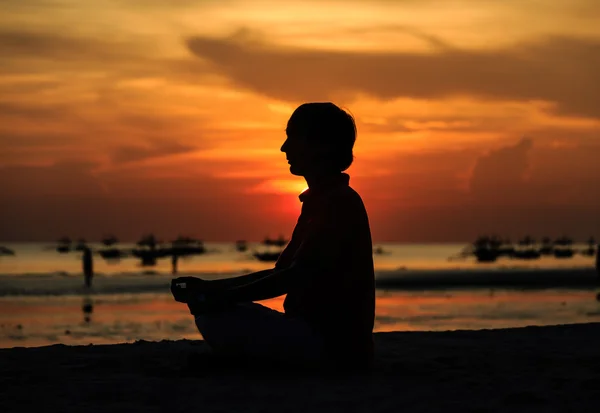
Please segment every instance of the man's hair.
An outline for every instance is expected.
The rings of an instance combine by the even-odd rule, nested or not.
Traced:
[[[357,132],[355,122],[352,115],[334,104],[329,102],[304,103],[296,109],[288,121],[287,131],[304,134],[307,140],[320,143],[331,148],[330,159],[335,168],[344,171],[352,164],[354,158],[353,153],[353,148],[356,138]]]

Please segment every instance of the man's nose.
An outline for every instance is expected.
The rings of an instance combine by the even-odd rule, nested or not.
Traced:
[[[287,139],[282,145],[280,149],[280,151],[285,153],[287,149]]]

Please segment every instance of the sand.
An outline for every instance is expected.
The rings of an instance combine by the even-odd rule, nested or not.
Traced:
[[[184,369],[188,354],[207,351],[203,341],[137,342],[133,344],[76,346],[57,345],[37,348],[0,349],[0,412],[38,411],[49,412],[180,412],[266,412],[333,412],[337,411],[402,412],[446,411],[469,412],[537,411],[586,412],[598,411],[600,400],[600,323],[494,330],[442,332],[376,333],[377,361],[370,374],[333,376],[311,373],[292,373],[279,370],[260,370],[218,371],[207,369],[190,376]]]

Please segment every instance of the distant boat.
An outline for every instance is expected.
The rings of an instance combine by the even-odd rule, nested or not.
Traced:
[[[146,247],[150,249],[155,249],[158,244],[160,243],[153,234],[147,234],[142,237],[136,244],[137,246],[142,247]]]
[[[554,257],[559,259],[572,258],[574,255],[574,251],[571,249],[555,249],[554,252]]]
[[[0,246],[0,256],[14,256],[16,255],[14,251],[6,247],[2,246]]]
[[[554,241],[554,245],[566,247],[570,247],[573,243],[573,240],[570,238],[566,236],[562,236]]]
[[[377,247],[373,249],[373,254],[376,255],[385,255],[389,254],[389,251],[387,251],[380,246],[377,246]]]
[[[268,238],[268,237],[263,240],[263,244],[267,246],[274,246],[281,247],[285,246],[288,242],[281,234],[277,239],[272,239]]]
[[[243,252],[247,251],[248,247],[247,242],[244,240],[239,240],[235,242],[235,247],[238,252]]]
[[[558,259],[563,259],[572,258],[575,252],[572,247],[573,241],[572,239],[566,236],[562,236],[554,241],[554,245],[555,247],[553,253],[554,257]]]
[[[102,244],[106,246],[106,247],[110,247],[115,245],[118,243],[118,239],[116,236],[112,235],[106,235],[102,240]]]
[[[169,255],[184,256],[194,255],[198,255],[203,254],[207,252],[205,247],[203,241],[195,239],[190,237],[185,237],[181,236],[171,242],[171,248],[160,249]]]
[[[260,261],[270,262],[274,262],[278,260],[281,253],[280,251],[276,252],[256,252],[252,255]]]
[[[125,251],[123,251],[118,248],[114,247],[118,242],[118,239],[113,235],[107,235],[102,240],[102,244],[106,247],[98,251],[98,254],[103,258],[107,260],[117,260],[124,257],[128,255]]]
[[[503,255],[503,250],[502,252],[501,247],[504,242],[495,236],[479,236],[472,245],[471,254],[475,256],[477,262],[486,263],[494,262]]]
[[[63,237],[58,240],[58,246],[56,247],[56,251],[60,253],[67,253],[71,251],[71,247],[72,241],[69,237]]]
[[[152,266],[156,265],[158,258],[163,258],[167,256],[166,254],[163,255],[161,251],[157,250],[156,246],[160,243],[153,234],[147,234],[142,237],[136,244],[140,248],[132,249],[131,254],[135,257],[141,259],[141,266]]]
[[[540,251],[535,248],[534,246],[536,242],[531,236],[527,235],[523,239],[519,240],[518,245],[525,248],[519,249],[515,249],[512,255],[512,258],[525,260],[529,260],[540,259],[541,255]]]
[[[126,257],[127,253],[116,248],[112,248],[108,249],[103,249],[98,251],[98,254],[103,258],[109,260],[115,260]]]
[[[596,255],[596,251],[597,249],[596,245],[596,241],[594,237],[590,237],[587,242],[588,247],[580,252],[582,255],[592,257]]]
[[[481,248],[480,249],[476,249],[473,253],[475,256],[477,261],[480,262],[484,263],[495,262],[499,257],[500,256],[497,250]]]
[[[539,251],[531,248],[523,250],[518,250],[514,251],[513,256],[513,258],[520,259],[529,260],[538,259],[542,256],[541,255]]]

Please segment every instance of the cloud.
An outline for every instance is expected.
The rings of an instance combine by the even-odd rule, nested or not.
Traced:
[[[47,32],[4,30],[0,32],[0,57],[13,59],[25,57],[38,58],[48,57],[73,60],[85,60],[90,58],[101,59],[110,57],[131,55],[131,51],[127,51],[122,43],[111,42],[107,40],[71,36]]]
[[[124,163],[137,162],[154,158],[158,158],[181,154],[194,151],[198,149],[196,146],[188,145],[173,141],[156,141],[144,146],[120,146],[113,150],[111,156],[112,161],[116,163]]]
[[[568,37],[549,37],[532,42],[516,44],[509,48],[490,50],[462,50],[454,48],[442,48],[433,53],[394,52],[380,53],[329,51],[277,47],[258,41],[244,30],[224,39],[198,36],[187,39],[187,46],[193,54],[211,63],[214,70],[226,76],[237,85],[279,99],[296,102],[300,101],[331,99],[351,93],[363,93],[382,99],[405,97],[428,99],[468,96],[489,100],[537,100],[555,102],[558,112],[585,116],[600,117],[600,86],[596,78],[600,70],[600,40]]]

